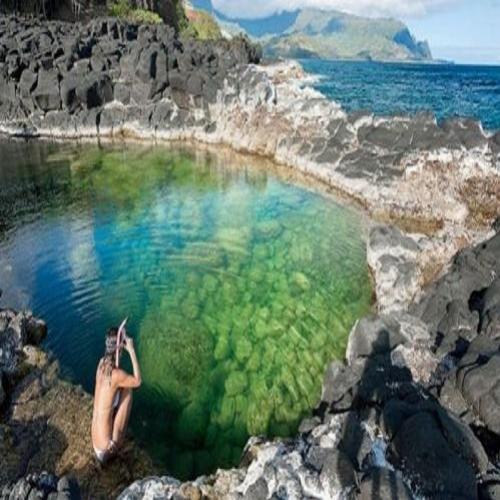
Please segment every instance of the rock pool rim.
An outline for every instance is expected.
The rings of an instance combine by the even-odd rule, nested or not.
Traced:
[[[52,142],[69,144],[69,141],[63,138],[59,139],[49,138],[32,138],[28,140],[40,140],[44,142]],[[229,146],[223,146],[222,148],[232,154],[243,156],[251,156],[257,159],[262,157],[255,154],[245,155],[240,152],[235,150]],[[198,141],[161,141],[160,145],[165,142],[172,145],[179,144],[185,147],[193,143],[198,144]],[[328,185],[321,180],[313,176],[305,176],[308,178],[313,180],[315,185],[321,188],[327,188],[328,192]],[[199,143],[201,148],[205,151],[215,148],[220,149],[220,147],[203,143]],[[131,140],[130,143],[149,143],[158,144],[158,141],[141,139],[137,140]],[[87,138],[80,141],[86,143],[88,142],[93,143],[100,142],[100,138]],[[107,144],[117,144],[117,142],[112,138],[108,138],[110,139],[103,141]],[[376,275],[371,273],[374,282],[376,280]],[[281,165],[271,162],[277,167],[281,167]],[[293,169],[293,167],[284,167],[288,170]],[[125,141],[119,141],[118,144],[122,144]],[[377,301],[375,296],[374,304],[376,305]],[[301,173],[300,173],[302,175],[306,175]]]
[[[154,130],[134,128],[131,123],[125,123],[117,132],[110,130],[103,131],[91,128],[86,132],[56,131],[52,129],[50,133],[45,130],[34,132],[24,128],[20,130],[0,123],[0,141],[35,141],[64,144],[102,144],[114,146],[126,146],[130,144],[162,146],[183,149],[191,148],[204,152],[216,154],[220,152],[265,163],[265,167],[272,172],[277,171],[288,177],[287,182],[299,182],[323,195],[330,195],[344,206],[356,208],[371,224],[385,224],[398,227],[406,234],[420,234],[431,237],[446,229],[446,222],[441,218],[419,214],[415,215],[399,207],[373,207],[363,195],[349,190],[349,186],[335,180],[325,178],[324,174],[315,168],[303,168],[289,161],[280,161],[274,152],[264,153],[255,149],[242,147],[229,140],[213,141],[207,137],[189,133],[184,137],[175,134],[171,137],[159,135]],[[491,140],[500,135],[500,130],[492,131],[484,130],[480,121],[469,118],[448,118],[439,123],[432,113],[424,111],[413,114],[397,114],[385,116],[377,116],[372,113],[359,111],[346,114],[348,120],[363,117],[370,117],[376,122],[384,123],[388,121],[413,120],[432,117],[432,121],[440,128],[457,120],[464,120],[479,126],[484,138]],[[475,244],[488,238],[492,234],[483,228],[480,240],[475,239],[470,243]],[[307,83],[309,76],[304,75],[299,79]],[[276,67],[276,63],[269,63],[269,67]],[[295,63],[288,62],[293,69]],[[262,68],[267,65],[261,63]]]
[[[193,162],[193,170],[195,178],[197,177],[196,171],[199,169],[200,172],[204,171],[203,165],[206,164],[209,169],[214,171],[218,178],[220,174],[225,178],[227,174],[228,179],[233,179],[233,173],[223,174],[226,170],[226,166],[232,165],[233,154],[228,157],[224,155],[221,160],[218,155],[212,158],[212,154],[205,156],[204,151],[198,155],[198,149],[193,150],[190,148],[182,147],[182,152],[172,148],[162,145],[158,147],[141,147],[143,146],[135,148],[133,147],[127,148],[122,152],[127,153],[129,150],[131,155],[125,154],[122,157],[121,150],[122,143],[118,144],[114,143],[115,147],[107,148],[108,142],[106,144],[102,150],[95,147],[88,148],[90,152],[94,152],[97,154],[96,158],[103,156],[104,158],[110,152],[110,158],[117,158],[118,164],[122,161],[125,168],[125,164],[130,162],[129,169],[140,171],[142,166],[144,166],[144,172],[147,172],[148,162],[136,163],[134,159],[136,157],[145,159],[151,156],[158,158],[160,161],[158,162],[160,171],[164,168],[168,171],[170,168],[170,162],[168,159],[172,157],[177,159],[177,156],[184,157],[183,152],[190,152],[189,156],[190,162]],[[234,179],[240,179],[246,183],[249,182],[252,189],[257,194],[258,199],[269,190],[270,193],[273,193],[273,187],[276,183],[281,184],[285,190],[282,194],[283,198],[278,198],[283,201],[283,206],[287,206],[286,199],[286,192],[289,190],[292,194],[296,191],[301,192],[300,198],[305,196],[307,200],[315,200],[314,203],[321,213],[329,214],[330,212],[329,207],[332,207],[336,204],[339,208],[343,207],[339,204],[337,199],[335,199],[335,204],[331,204],[329,203],[331,196],[324,196],[324,190],[320,188],[321,196],[315,194],[317,190],[316,188],[312,194],[309,181],[307,186],[303,186],[303,183],[297,181],[296,176],[293,179],[293,183],[283,182],[281,172],[270,171],[270,169],[262,166],[260,160],[253,157],[250,161],[248,157],[249,156],[237,155],[244,160],[234,165]],[[47,163],[45,169],[48,173],[53,172],[52,176],[58,172],[57,168],[60,164],[64,167],[66,164],[66,156],[68,158],[69,164],[82,165],[86,163],[77,162],[81,154],[83,159],[86,157],[83,152],[87,151],[87,147],[81,147],[70,142],[64,141],[43,141],[44,145],[39,148],[34,146],[35,155],[31,158],[35,159],[38,158],[37,151],[40,150],[43,154],[41,155],[42,163],[46,163],[43,158],[47,157]],[[346,225],[346,227],[351,227],[350,231],[353,235],[353,241],[357,241],[356,246],[360,248],[359,258],[354,260],[359,261],[360,270],[362,268],[367,270],[368,268],[365,263],[364,251],[365,243],[363,242],[364,238],[361,238],[361,234],[366,234],[365,226],[358,223],[360,213],[350,210],[346,210],[346,213],[352,212],[353,217],[352,219],[348,218],[351,222]],[[326,245],[324,253],[326,260],[317,261],[326,264],[330,261],[334,266],[335,258],[335,250],[329,258],[329,249],[332,243],[334,248],[335,248],[334,240],[329,239],[329,235],[337,234],[335,229],[332,233],[332,230],[323,236],[332,242]],[[317,382],[322,378],[322,374],[326,365],[326,361],[330,358],[327,356],[327,360],[324,359],[325,363],[321,366],[319,371],[314,371],[315,375],[312,379]],[[299,220],[302,218],[298,215],[300,212],[299,207],[303,205],[295,205],[295,210],[291,204],[292,214],[297,214],[291,216],[291,221]],[[368,306],[373,289],[374,288],[367,285],[364,303]],[[338,227],[334,221],[337,220],[341,221],[343,217],[339,216],[344,212],[342,210],[339,212],[333,212],[333,214],[339,214],[338,216],[332,215],[331,222],[332,220],[332,228]],[[6,150],[11,154],[15,154],[24,150],[24,142],[23,146],[15,145],[11,148]],[[53,318],[56,320],[49,324],[50,327],[57,330],[57,317],[51,313],[46,319]],[[350,327],[355,318],[360,314],[349,317],[349,325],[346,324],[346,329],[345,333],[347,334]],[[29,165],[31,155],[19,163],[22,165]],[[339,359],[344,356],[344,351],[340,352],[340,347],[339,351],[335,351],[335,357],[339,357]],[[96,165],[97,172],[99,169],[99,161],[94,161],[89,163],[89,165]],[[124,179],[127,179],[127,169],[123,170]],[[321,233],[318,229],[319,242],[327,240],[320,238]],[[295,225],[295,231],[300,233],[300,226]],[[85,383],[86,390],[91,390],[91,386]],[[319,270],[319,274],[322,274],[321,268],[317,266],[316,269]],[[314,183],[316,187],[323,187],[323,185]],[[290,435],[283,431],[282,437]],[[348,261],[346,262],[344,267],[349,267]],[[39,141],[32,141],[35,145],[39,143]],[[290,181],[290,175],[287,175],[287,181]],[[230,221],[224,218],[229,225],[231,225]],[[120,169],[118,169],[116,174],[120,175]],[[165,158],[165,162],[161,162],[161,158]],[[364,311],[365,312],[369,311],[365,306]],[[119,314],[125,314],[126,309]],[[310,405],[309,410],[313,408],[313,404]],[[369,279],[365,279],[364,282],[368,283]],[[304,401],[309,401],[309,398],[301,400]],[[364,275],[369,278],[368,272]],[[235,185],[238,186],[240,182],[236,182]],[[58,338],[58,334],[56,334],[56,343]],[[90,154],[90,158],[94,158],[94,156]],[[285,169],[287,173],[289,173],[289,169]],[[320,254],[318,254],[316,258],[320,258]],[[276,431],[270,431],[275,435]],[[254,165],[258,170],[253,169]],[[339,269],[341,276],[342,274],[341,269]],[[303,213],[308,214],[307,210]],[[348,286],[348,282],[346,282],[346,287]],[[289,431],[295,431],[295,428]],[[8,168],[6,172],[10,172]],[[36,181],[34,177],[32,181]],[[226,192],[225,188],[222,192]],[[125,212],[129,209],[125,208]],[[308,268],[306,264],[304,268]],[[325,328],[325,332],[329,331]],[[49,160],[52,159],[53,163]],[[65,168],[62,172],[65,172]],[[36,307],[34,304],[32,307]],[[305,417],[307,414],[303,414]],[[347,338],[343,336],[342,338]],[[363,251],[361,252],[362,247]]]

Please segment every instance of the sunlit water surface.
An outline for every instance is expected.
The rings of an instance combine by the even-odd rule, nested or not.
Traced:
[[[439,121],[449,118],[460,117],[471,118],[482,122],[483,127],[491,132],[500,130],[500,66],[447,65],[361,62],[343,61],[305,60],[301,61],[306,71],[320,77],[314,86],[328,97],[338,102],[349,112],[363,110],[386,116],[403,113],[432,112]]]
[[[0,287],[4,290],[3,305],[29,308],[49,323],[48,347],[59,357],[64,375],[92,392],[96,364],[102,352],[104,331],[126,316],[137,345],[144,383],[136,394],[131,429],[160,465],[182,479],[237,463],[248,435],[289,436],[318,400],[324,371],[330,359],[344,355],[347,335],[355,319],[370,309],[371,289],[366,262],[362,223],[356,212],[338,205],[331,199],[287,179],[281,174],[204,152],[147,146],[121,147],[76,146],[17,142],[0,144]]]

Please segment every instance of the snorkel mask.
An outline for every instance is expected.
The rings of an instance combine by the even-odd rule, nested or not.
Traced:
[[[127,322],[128,318],[125,318],[121,324],[120,325],[118,329],[116,341],[116,351],[115,366],[119,368],[119,362],[120,352],[123,347],[125,344],[125,340],[126,336],[125,331],[125,326]]]

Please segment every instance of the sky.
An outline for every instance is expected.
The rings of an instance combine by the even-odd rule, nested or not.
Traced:
[[[428,40],[435,58],[453,60],[458,63],[500,64],[500,0],[212,0],[214,6],[226,14],[236,17],[260,17],[285,9],[289,10],[309,6],[336,9],[360,15],[375,17],[380,16],[402,19],[419,40]]]

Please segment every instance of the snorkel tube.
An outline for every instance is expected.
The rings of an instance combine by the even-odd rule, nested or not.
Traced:
[[[128,318],[125,318],[121,324],[120,324],[117,335],[116,344],[116,352],[115,365],[118,369],[119,363],[120,351],[124,342],[125,334],[125,326],[127,322]]]

